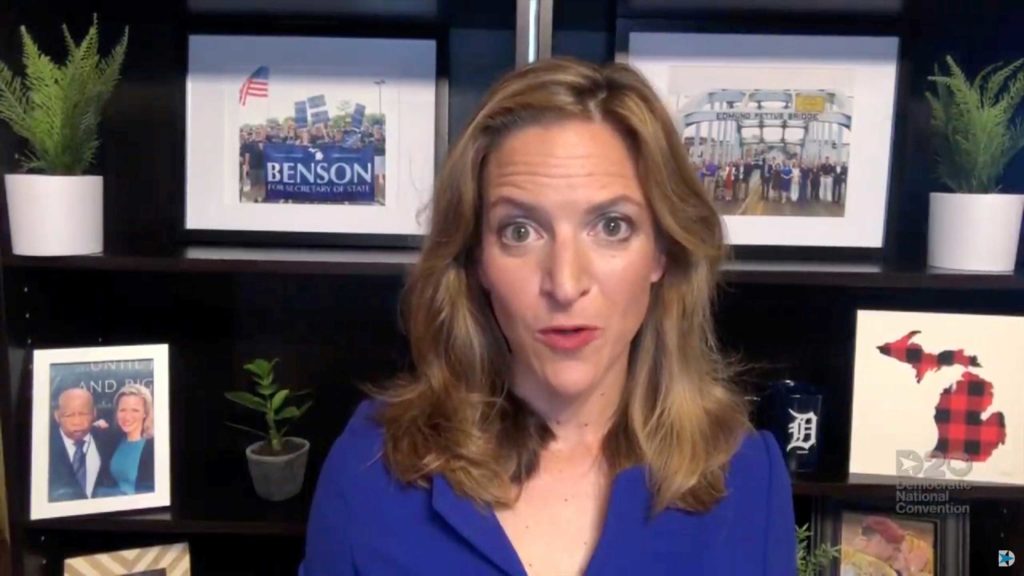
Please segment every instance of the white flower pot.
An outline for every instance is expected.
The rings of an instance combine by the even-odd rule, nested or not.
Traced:
[[[103,252],[103,176],[59,176],[28,174],[9,174],[4,176],[13,254],[28,256],[66,256]]]
[[[1024,213],[1024,195],[996,193],[984,194],[930,193],[928,241],[928,266],[955,270],[979,272],[1012,272],[1015,267],[1022,220]]]

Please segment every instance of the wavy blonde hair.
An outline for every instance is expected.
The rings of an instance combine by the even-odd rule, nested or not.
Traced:
[[[431,474],[443,474],[457,492],[481,504],[500,506],[513,503],[523,482],[535,471],[541,451],[553,434],[547,425],[529,406],[508,391],[511,356],[477,276],[477,254],[481,241],[482,170],[501,138],[522,127],[568,119],[586,119],[611,124],[631,147],[641,184],[655,219],[666,262],[665,276],[653,286],[647,314],[630,348],[627,394],[604,441],[604,458],[613,473],[639,463],[646,466],[655,512],[670,507],[706,512],[724,495],[726,466],[750,423],[743,397],[730,383],[730,374],[717,349],[712,317],[719,265],[726,253],[720,219],[693,172],[674,124],[649,84],[634,69],[619,63],[601,67],[569,59],[550,59],[513,71],[494,86],[448,156],[436,184],[432,202],[431,229],[402,294],[402,316],[416,369],[368,392],[384,401],[377,418],[385,431],[383,459],[399,480],[426,486]]]
[[[154,434],[154,426],[153,403],[152,396],[148,389],[143,386],[135,384],[126,385],[116,393],[113,404],[115,421],[120,400],[124,397],[129,396],[142,398],[144,403],[145,415],[141,436],[147,439],[152,438]]]

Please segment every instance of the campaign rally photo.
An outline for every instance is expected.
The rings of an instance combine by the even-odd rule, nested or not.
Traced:
[[[301,76],[262,65],[241,81],[238,97],[239,115],[239,199],[244,203],[360,204],[385,205],[385,153],[386,128],[382,105],[382,92],[387,88],[384,80],[353,78],[339,85],[327,81],[309,82]]]

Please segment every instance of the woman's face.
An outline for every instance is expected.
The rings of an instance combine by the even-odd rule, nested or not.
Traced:
[[[119,427],[126,433],[140,432],[145,418],[145,401],[140,396],[129,396],[125,395],[118,401],[117,415],[117,419]]]
[[[664,260],[656,245],[654,224],[629,151],[620,136],[608,124],[576,120],[525,128],[508,135],[491,155],[484,174],[484,199],[479,276],[483,286],[489,293],[494,313],[509,343],[515,363],[515,385],[542,388],[533,392],[568,397],[584,394],[625,373],[629,346],[647,312],[651,285],[663,274]]]

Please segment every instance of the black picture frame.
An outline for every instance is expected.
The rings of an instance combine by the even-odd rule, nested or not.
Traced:
[[[844,514],[854,514],[864,516],[882,516],[900,524],[914,523],[931,525],[934,531],[933,560],[934,576],[957,576],[970,573],[968,551],[970,524],[969,506],[950,499],[942,505],[931,503],[907,503],[906,507],[901,507],[898,499],[867,503],[846,498],[818,498],[812,510],[812,527],[811,550],[817,549],[821,545],[838,546],[842,543]],[[841,576],[841,559],[836,559],[829,564],[829,568],[822,573],[830,576]],[[914,512],[921,505],[926,507],[935,506],[937,513],[914,514],[902,513],[901,510]],[[944,504],[950,513],[939,513]]]
[[[616,18],[614,37],[614,60],[628,62],[630,34],[636,32],[656,32],[673,33],[843,36],[870,36],[895,38],[898,42],[893,110],[892,145],[889,156],[888,191],[885,201],[882,246],[875,247],[819,246],[779,244],[769,245],[734,244],[730,246],[733,257],[746,260],[769,260],[886,263],[898,239],[898,196],[905,178],[904,169],[907,147],[904,143],[909,132],[908,114],[912,73],[911,57],[913,32],[911,23],[892,14],[859,15],[855,18],[838,18],[812,13],[795,16],[788,14],[697,11],[693,13],[634,17],[627,11],[626,16]]]
[[[449,30],[437,20],[413,20],[405,22],[399,27],[387,26],[380,20],[346,17],[342,15],[320,14],[315,17],[302,14],[249,14],[240,19],[236,13],[190,13],[187,18],[187,25],[178,38],[183,56],[180,63],[181,111],[186,111],[188,95],[185,87],[188,81],[189,39],[196,36],[378,39],[410,40],[421,39],[435,42],[434,143],[434,166],[435,179],[447,153],[449,140]],[[273,247],[326,247],[368,249],[401,249],[420,248],[424,239],[424,234],[368,234],[362,233],[253,230],[225,230],[189,226],[187,216],[187,181],[186,187],[179,195],[176,211],[178,223],[174,240],[177,245],[194,245],[198,244]],[[184,148],[181,155],[183,174],[188,172],[185,150],[188,146],[187,115],[183,113],[178,119]]]

